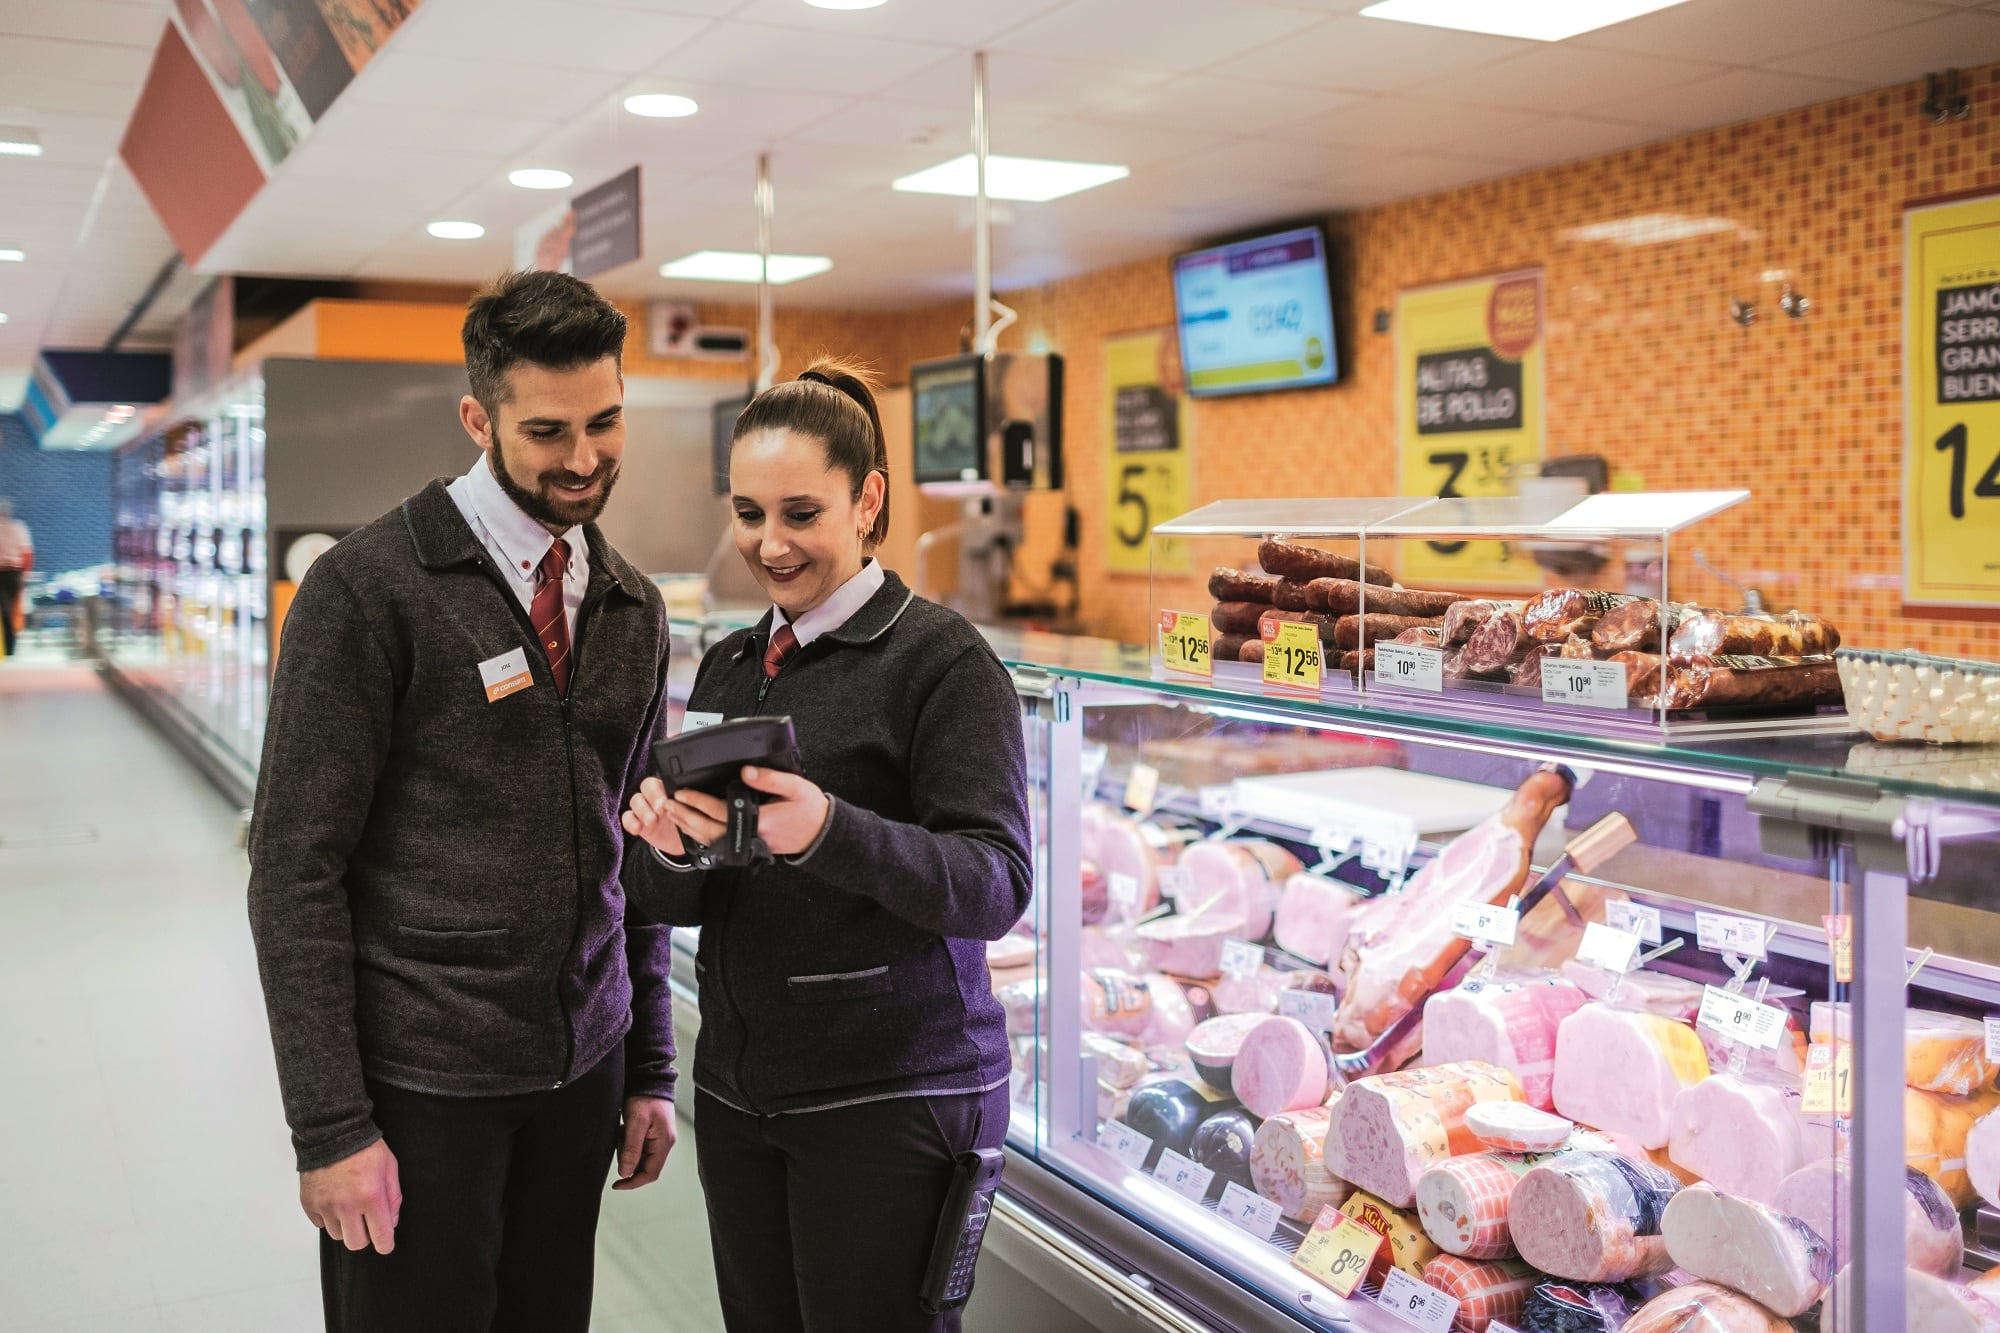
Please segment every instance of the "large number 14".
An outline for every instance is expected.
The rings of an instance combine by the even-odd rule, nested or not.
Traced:
[[[1948,430],[1936,440],[1935,447],[1939,452],[1951,452],[1950,513],[1955,520],[1965,518],[1965,485],[1969,439],[1967,427],[1960,422]],[[2000,498],[2000,452],[1995,457],[1973,489],[1973,496],[1980,498]]]

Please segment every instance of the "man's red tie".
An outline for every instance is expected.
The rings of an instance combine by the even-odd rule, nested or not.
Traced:
[[[776,677],[783,664],[801,647],[792,626],[788,623],[781,626],[773,635],[763,659],[763,673],[767,679]]]
[[[552,675],[559,695],[566,696],[571,664],[571,645],[563,594],[570,549],[564,539],[555,539],[538,568],[538,583],[530,608],[530,618],[548,658]]]

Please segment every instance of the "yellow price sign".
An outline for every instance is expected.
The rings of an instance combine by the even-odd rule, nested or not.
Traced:
[[[1259,623],[1264,646],[1262,677],[1265,684],[1317,693],[1321,687],[1322,652],[1317,627],[1307,623],[1266,619]]]
[[[1824,915],[1822,919],[1828,942],[1835,983],[1851,983],[1853,979],[1853,932],[1851,915]]]
[[[1293,1259],[1294,1266],[1321,1281],[1342,1297],[1350,1297],[1374,1263],[1386,1239],[1382,1234],[1348,1217],[1330,1205],[1323,1209]]]
[[[1149,814],[1156,803],[1161,773],[1153,766],[1140,762],[1132,765],[1123,799],[1125,806],[1141,814]]]
[[[1816,1044],[1809,1048],[1802,1091],[1801,1111],[1805,1114],[1850,1116],[1853,1112],[1851,1045],[1842,1042],[1834,1044]]]
[[[1212,646],[1209,617],[1167,610],[1160,613],[1161,652],[1164,665],[1168,670],[1208,677],[1212,677]]]

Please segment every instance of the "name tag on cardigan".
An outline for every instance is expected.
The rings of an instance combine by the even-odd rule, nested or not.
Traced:
[[[524,649],[517,648],[479,664],[479,668],[488,702],[495,702],[532,684],[533,680]]]

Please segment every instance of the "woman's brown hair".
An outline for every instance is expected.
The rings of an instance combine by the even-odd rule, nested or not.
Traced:
[[[853,499],[859,500],[869,473],[880,472],[884,479],[883,503],[864,543],[871,549],[885,540],[889,527],[888,462],[885,439],[873,391],[876,380],[871,368],[859,362],[821,356],[795,380],[775,385],[754,397],[735,422],[732,442],[759,430],[790,430],[820,441],[829,466],[845,473],[851,481]]]

